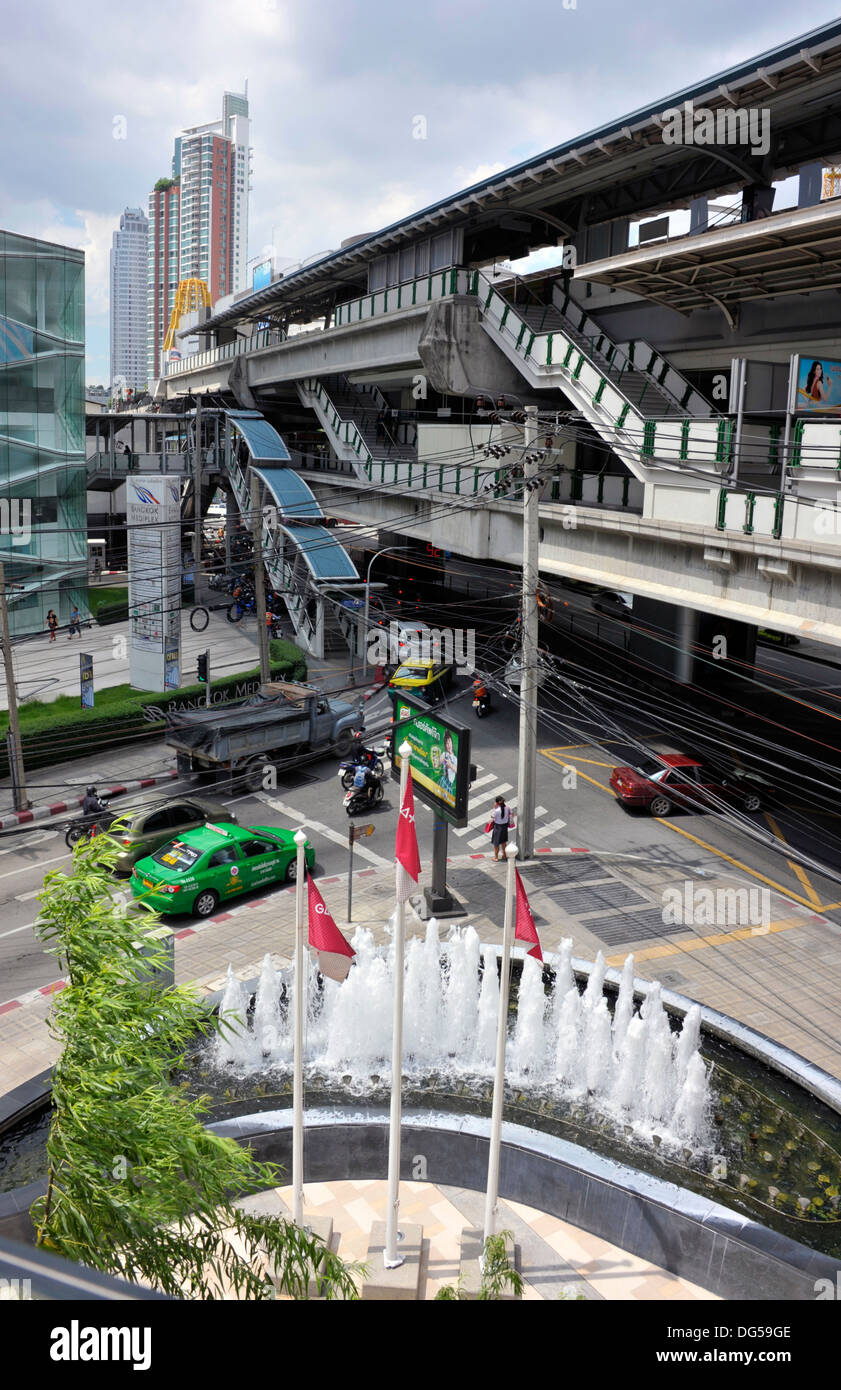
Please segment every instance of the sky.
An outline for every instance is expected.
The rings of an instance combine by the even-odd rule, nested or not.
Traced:
[[[223,90],[241,91],[247,77],[254,149],[248,256],[269,252],[290,263],[337,246],[346,237],[368,232],[508,166],[836,18],[835,0],[799,9],[782,0],[709,0],[685,7],[668,0],[520,0],[515,6],[491,0],[181,0],[138,0],[131,6],[61,0],[34,0],[6,12],[0,66],[5,130],[0,168],[0,228],[82,248],[86,255],[87,383],[108,383],[108,264],[112,235],[126,206],[143,206],[156,179],[169,174],[174,133],[185,126],[220,118]]]

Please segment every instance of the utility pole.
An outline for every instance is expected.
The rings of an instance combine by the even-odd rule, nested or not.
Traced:
[[[253,546],[255,598],[259,648],[261,681],[264,685],[270,681],[271,675],[268,633],[266,619],[265,573],[262,558],[262,518],[260,488],[260,480],[256,472],[252,469],[250,477],[250,500]]]
[[[12,659],[12,652],[9,627],[4,563],[0,563],[0,625],[2,629],[2,640],[9,714],[9,730],[11,737],[10,755],[14,760],[13,779],[15,810],[28,810],[29,802],[26,792],[17,705],[17,698]]]
[[[528,406],[526,410],[525,430],[523,547],[522,630],[518,776],[518,834],[519,858],[531,858],[534,850],[534,813],[536,793],[538,658],[538,618],[537,589],[539,577],[539,517],[538,460],[533,455],[537,437],[537,406]]]
[[[202,418],[201,397],[197,395],[196,400],[193,471],[194,501],[194,533],[193,540],[194,586],[196,585],[201,564],[202,530],[201,502],[202,490],[201,482],[202,474]]]

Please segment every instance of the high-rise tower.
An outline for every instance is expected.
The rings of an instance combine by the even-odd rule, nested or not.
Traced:
[[[148,219],[141,208],[127,208],[121,217],[119,230],[114,232],[110,257],[110,345],[111,385],[122,381],[127,388],[137,391],[145,386],[147,381],[147,331]]]

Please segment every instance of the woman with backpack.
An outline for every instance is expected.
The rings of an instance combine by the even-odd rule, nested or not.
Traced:
[[[500,849],[508,842],[508,831],[514,827],[514,823],[511,808],[506,804],[503,795],[498,795],[486,829],[492,831],[492,842],[494,850],[494,861],[498,862],[500,858]]]

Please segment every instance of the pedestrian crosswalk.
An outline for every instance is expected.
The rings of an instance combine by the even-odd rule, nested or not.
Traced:
[[[477,776],[470,786],[470,814],[466,825],[458,828],[450,827],[450,834],[460,842],[459,853],[468,848],[473,851],[491,846],[491,837],[484,829],[490,818],[495,799],[499,795],[505,796],[507,805],[516,813],[518,804],[518,797],[509,798],[507,794],[512,790],[512,784],[499,780],[497,774],[486,770],[481,764],[476,764]],[[539,818],[550,814],[545,806],[539,805],[535,807],[535,842],[546,839],[564,828],[566,822],[559,818],[541,824]],[[424,804],[417,800],[416,805],[420,805],[429,810]],[[511,838],[516,840],[516,827]]]

